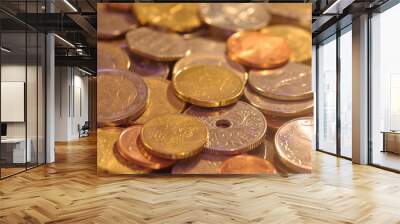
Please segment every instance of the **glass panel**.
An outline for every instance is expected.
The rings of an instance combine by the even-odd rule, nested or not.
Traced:
[[[400,33],[392,27],[397,27],[400,20],[400,4],[380,14],[374,15],[371,20],[372,36],[372,52],[371,56],[372,62],[371,86],[372,90],[371,97],[371,119],[372,123],[371,127],[372,141],[372,163],[400,171],[400,105],[398,97],[400,94],[400,65],[398,59],[398,53],[400,49],[398,42],[400,38]]]
[[[342,34],[340,38],[340,89],[340,109],[341,131],[341,145],[340,149],[341,151],[341,155],[347,157],[352,158],[352,32],[350,26],[350,30]]]
[[[336,37],[334,36],[330,40],[323,44],[319,46],[318,51],[318,103],[318,145],[319,149],[328,152],[332,153],[336,153]]]
[[[45,106],[45,62],[46,58],[45,49],[45,35],[39,32],[38,39],[38,78],[37,76],[38,84],[38,145],[38,164],[42,164],[45,163]]]

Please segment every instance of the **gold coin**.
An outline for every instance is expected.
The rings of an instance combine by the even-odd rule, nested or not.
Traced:
[[[203,150],[203,145],[206,143],[208,136],[207,128],[203,122],[195,117],[179,114],[169,114],[167,115],[159,116],[145,123],[141,131],[140,137],[147,150],[151,153],[162,158],[171,159],[181,159],[193,156],[197,154]]]
[[[149,173],[152,169],[145,168],[125,161],[121,158],[119,156],[116,152],[114,148],[114,144],[118,139],[123,129],[116,127],[109,127],[105,128],[97,128],[97,165],[99,173],[122,174],[138,174]]]
[[[180,98],[197,106],[210,107],[217,107],[229,105],[235,103],[242,95],[244,87],[242,80],[233,71],[222,66],[210,65],[197,65],[199,66],[188,67],[179,71],[174,78],[173,83],[175,91]]]
[[[278,36],[284,38],[287,42],[291,51],[290,60],[294,62],[305,62],[311,60],[312,50],[312,45],[311,47],[312,38],[311,33],[306,31],[303,29],[294,26],[286,25],[277,25],[271,26],[265,28],[260,31],[273,36]]]
[[[102,42],[98,42],[97,45],[98,52],[97,53],[97,68],[99,69],[103,68],[112,69],[129,70],[131,64],[129,56],[126,52],[126,51],[120,48],[121,47],[116,47],[115,43]]]
[[[138,124],[144,124],[149,120],[158,116],[169,114],[181,113],[185,107],[185,102],[184,102],[175,96],[171,81],[158,78],[143,78],[148,88],[149,95],[148,98],[148,104],[146,109],[144,113],[136,120],[131,123]]]
[[[141,24],[147,24],[156,26],[164,28],[177,32],[185,32],[193,30],[201,25],[201,21],[199,15],[199,10],[197,4],[167,3],[162,4],[152,3],[137,3],[133,5],[133,10],[136,16]]]

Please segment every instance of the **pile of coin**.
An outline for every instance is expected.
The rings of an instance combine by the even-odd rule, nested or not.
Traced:
[[[311,17],[311,4],[211,3],[170,3],[166,4],[134,3],[98,3],[98,72],[97,76],[98,102],[98,167],[100,172],[121,174],[160,173],[189,174],[285,174],[291,172],[309,172],[311,168],[311,140],[313,133],[313,94],[311,88],[311,34],[309,28]]]

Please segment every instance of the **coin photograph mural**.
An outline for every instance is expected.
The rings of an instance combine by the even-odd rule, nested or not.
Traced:
[[[283,176],[312,172],[312,156],[314,132],[314,99],[311,63],[312,52],[311,21],[312,4],[308,3],[117,3],[97,3],[97,62],[97,165],[98,175],[129,174],[133,175],[168,174],[175,175],[196,174],[221,175],[244,174],[257,174]]]

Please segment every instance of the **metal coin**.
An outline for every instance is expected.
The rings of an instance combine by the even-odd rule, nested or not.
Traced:
[[[131,72],[127,71],[107,69],[99,70],[97,76],[97,98],[98,106],[97,110],[98,126],[115,126],[127,124],[128,121],[133,120],[140,116],[145,110],[147,102],[147,87],[143,80],[137,75]]]
[[[142,27],[131,31],[126,34],[126,39],[130,50],[134,53],[147,58],[157,61],[174,61],[184,57],[187,50],[186,42],[179,34],[165,32],[145,27]]]
[[[294,168],[298,170],[311,171],[312,167],[312,140],[314,124],[313,122],[313,118],[309,117],[304,117],[295,119],[286,123],[281,127],[280,127],[275,136],[275,142],[277,153],[281,161],[286,165]]]
[[[235,61],[244,65],[256,68],[267,69],[275,68],[284,65],[289,59],[291,51],[287,43],[283,38],[279,37],[272,36],[258,32],[245,31],[236,33],[229,37],[227,41],[227,52],[231,59]]]
[[[175,95],[174,92],[171,81],[158,78],[145,78],[144,80],[147,86],[149,91],[148,100],[148,104],[146,109],[142,115],[137,119],[130,123],[137,124],[143,124],[152,119],[158,116],[168,114],[172,114],[181,113],[184,109],[186,104]]]
[[[244,95],[245,97],[250,104],[257,108],[265,114],[267,115],[271,115],[285,117],[289,117],[302,116],[309,113],[313,111],[313,99],[304,100],[298,101],[284,101],[276,100],[259,95],[253,90],[248,86],[245,88]]]
[[[285,117],[270,115],[265,115],[266,119],[268,123],[268,126],[269,130],[273,130],[274,132],[278,130],[283,124],[295,118],[291,117]],[[312,112],[307,114],[304,116],[310,117],[314,116]]]
[[[309,99],[313,97],[312,87],[311,83],[312,83],[311,67],[300,63],[289,62],[289,63],[282,67],[276,69],[264,70],[251,70],[249,73],[249,83],[254,90],[261,95],[266,96],[273,99],[282,100],[298,100]]]
[[[276,174],[277,172],[273,164],[272,164],[268,161],[254,156],[248,155],[239,155],[227,160],[222,164],[220,172],[223,174]]]
[[[246,83],[248,75],[246,71],[243,66],[231,60],[224,55],[222,56],[215,56],[208,54],[191,54],[187,56],[186,56],[181,59],[174,65],[173,72],[173,79],[179,71],[185,68],[197,65],[211,65],[222,66],[232,71],[237,75],[239,76],[243,83]]]
[[[98,22],[97,31],[97,37],[100,39],[111,39],[119,37],[123,35],[130,30],[137,27],[137,23],[135,19],[129,14],[119,12],[104,10],[99,10],[97,13]]]
[[[268,145],[269,147],[269,145],[266,139],[264,137],[263,143],[259,146],[247,152],[247,154],[256,156],[263,159],[267,159]]]
[[[201,3],[200,6],[200,13],[204,21],[209,25],[224,30],[232,31],[233,32],[237,31],[250,30],[256,30],[260,29],[264,27],[269,23],[270,17],[269,13],[265,9],[262,5],[255,3],[240,3],[236,4],[226,3]]]
[[[179,161],[173,166],[172,171],[173,174],[217,174],[220,172],[220,168],[223,162],[228,159],[232,157],[230,156],[218,155],[206,153],[202,153],[194,157]]]
[[[274,36],[278,36],[284,38],[287,42],[291,50],[290,61],[297,62],[306,62],[311,60],[312,52],[312,47],[310,43],[312,42],[312,37],[311,33],[303,29],[294,26],[286,25],[277,25],[271,26],[265,28],[260,31],[263,33]]]
[[[225,50],[226,46],[225,42],[217,40],[204,37],[194,37],[185,40],[188,48],[187,55],[196,54],[208,54],[220,56],[225,56]]]
[[[137,124],[136,126],[132,126],[123,130],[117,142],[117,148],[120,154],[129,161],[133,161],[134,163],[139,165],[145,167],[153,169],[160,169],[171,166],[175,161],[173,160],[169,160],[156,157],[149,154],[144,155],[143,152],[145,150],[143,145],[139,137],[142,126]]]
[[[282,3],[276,3],[272,4],[266,4],[267,11],[274,17],[274,16],[286,18],[299,21],[305,21],[303,20],[311,21],[312,11],[312,4],[302,4]],[[285,21],[288,22],[290,21]]]
[[[144,58],[137,56],[133,56],[135,57],[132,57],[133,62],[132,65],[132,69],[133,71],[141,76],[167,79],[170,70],[168,64],[166,63],[154,61]]]
[[[195,155],[201,152],[205,143],[206,143],[208,136],[207,128],[203,122],[195,117],[179,114],[169,114],[167,115],[159,116],[145,123],[141,131],[140,137],[147,150],[152,154],[167,159],[184,159]]]
[[[131,10],[131,4],[129,3],[107,3],[106,5],[108,9],[113,10],[128,12]]]
[[[194,116],[200,119],[207,125],[209,136],[207,143],[204,147],[210,152],[217,154],[231,155],[245,152],[253,149],[259,146],[262,142],[267,130],[267,122],[263,114],[258,110],[245,102],[239,101],[235,104],[228,107],[210,109],[193,106],[189,107],[184,113],[188,115]]]
[[[197,65],[199,66],[194,66],[183,69],[178,72],[173,80],[173,85],[177,96],[185,101],[199,106],[210,107],[218,107],[232,104],[239,99],[243,92],[244,84],[240,78],[231,70],[222,66],[210,65]]]
[[[97,45],[97,68],[100,69],[112,69],[129,70],[131,64],[129,56],[124,50],[119,47],[116,47],[116,43],[98,42]]]
[[[168,29],[172,31],[179,32],[185,32],[193,30],[201,25],[201,21],[199,15],[198,8],[198,4],[167,3],[160,4],[158,3],[137,3],[133,5],[133,10],[140,23],[144,25],[148,24]]]
[[[122,131],[122,128],[112,127],[105,128],[97,128],[97,162],[98,172],[104,172],[114,174],[137,174],[148,173],[152,170],[134,164],[128,163],[118,157],[118,153],[115,153],[114,147],[114,143],[118,140],[119,136]]]

